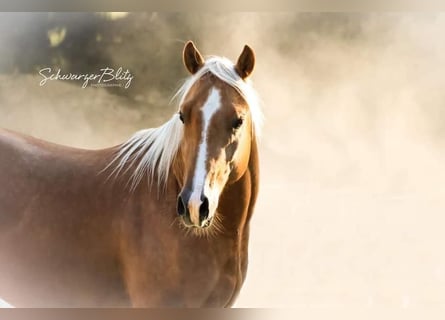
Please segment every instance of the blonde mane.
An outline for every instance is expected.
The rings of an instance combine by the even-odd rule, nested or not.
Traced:
[[[114,163],[115,165],[110,176],[117,175],[135,165],[136,168],[130,177],[131,189],[135,189],[145,174],[152,181],[156,173],[157,177],[157,184],[159,188],[166,183],[169,173],[171,165],[175,157],[181,141],[183,137],[183,125],[177,112],[170,119],[160,127],[147,129],[136,132],[131,138],[120,146],[116,155],[105,169],[110,168]],[[245,99],[249,106],[255,134],[259,135],[263,120],[263,115],[260,108],[258,97],[249,80],[243,80],[235,70],[234,64],[226,58],[213,56],[208,58],[203,66],[193,75],[188,78],[175,94],[173,98],[179,100],[179,106],[183,103],[184,99],[192,86],[206,73],[210,73],[217,77],[238,91],[241,96]]]

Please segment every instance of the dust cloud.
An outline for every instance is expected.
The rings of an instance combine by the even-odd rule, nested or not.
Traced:
[[[125,27],[124,46],[106,46],[106,62],[130,67],[135,73],[135,88],[124,94],[98,88],[81,89],[80,85],[57,82],[40,88],[38,73],[9,71],[0,75],[0,126],[25,132],[49,140],[79,147],[100,148],[121,142],[137,129],[159,125],[177,108],[168,102],[179,80],[187,75],[181,65],[181,52],[184,41],[193,39],[203,54],[225,55],[235,61],[246,42],[257,52],[257,64],[252,79],[262,101],[266,120],[260,143],[261,167],[261,190],[251,228],[250,257],[248,276],[236,305],[240,307],[291,307],[388,306],[406,308],[417,306],[443,306],[445,302],[445,254],[442,249],[445,205],[445,111],[444,42],[445,14],[302,14],[236,13],[228,14],[131,14],[121,19],[121,28]],[[156,26],[135,32],[142,21],[150,21]]]

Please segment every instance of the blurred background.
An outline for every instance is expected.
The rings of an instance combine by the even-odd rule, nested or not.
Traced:
[[[101,148],[121,143],[137,130],[162,124],[178,107],[169,101],[187,74],[182,65],[181,53],[185,42],[192,39],[204,55],[217,54],[236,60],[245,42],[256,50],[257,64],[252,79],[262,100],[266,123],[260,141],[261,183],[259,199],[251,225],[250,260],[247,279],[236,304],[240,307],[273,307],[330,308],[354,306],[388,306],[402,308],[445,305],[445,122],[445,32],[445,14],[242,13],[224,14],[148,13],[93,13],[71,14],[60,13],[4,14],[0,15],[0,127],[12,129],[54,142],[82,148]],[[49,81],[41,87],[39,69],[48,68],[61,69],[63,73],[95,73],[103,67],[128,69],[134,76],[130,88],[108,87],[83,87],[80,81]]]

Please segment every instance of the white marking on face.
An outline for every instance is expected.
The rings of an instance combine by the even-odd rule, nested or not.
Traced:
[[[212,88],[208,97],[201,110],[202,112],[202,129],[201,138],[198,150],[198,154],[195,169],[195,173],[192,185],[192,193],[189,202],[190,219],[195,225],[199,225],[199,208],[202,202],[201,197],[204,191],[206,175],[207,175],[206,165],[208,152],[207,140],[208,134],[208,128],[213,115],[221,108],[221,99],[219,91],[215,88]],[[209,205],[212,206],[213,201],[209,198]]]

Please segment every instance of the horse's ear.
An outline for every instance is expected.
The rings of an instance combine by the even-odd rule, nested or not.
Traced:
[[[241,77],[243,79],[247,78],[252,72],[254,68],[255,62],[255,55],[253,50],[247,45],[245,45],[243,50],[235,66],[235,69],[237,72]]]
[[[191,74],[195,74],[202,66],[204,64],[204,60],[202,56],[197,49],[192,41],[188,41],[185,46],[183,52],[183,60],[184,64],[187,69]]]

